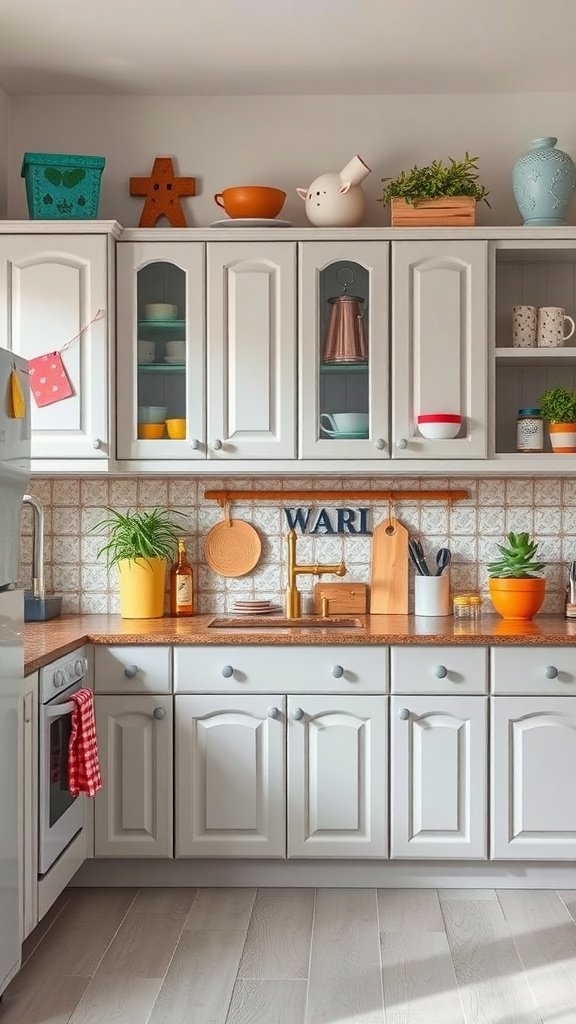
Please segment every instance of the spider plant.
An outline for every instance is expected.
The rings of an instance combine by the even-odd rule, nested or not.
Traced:
[[[98,523],[92,528],[92,532],[110,534],[108,541],[99,549],[98,556],[105,555],[109,568],[125,560],[132,561],[139,559],[148,560],[156,558],[168,561],[172,558],[177,541],[182,532],[182,528],[174,519],[175,515],[185,518],[184,514],[177,511],[156,508],[149,511],[133,511],[129,509],[125,514],[111,508],[106,508],[110,516]]]

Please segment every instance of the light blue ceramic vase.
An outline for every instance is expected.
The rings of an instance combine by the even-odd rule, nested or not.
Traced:
[[[561,150],[555,148],[557,139],[553,137],[543,137],[532,140],[530,150],[523,154],[514,165],[512,175],[514,196],[525,225],[534,226],[556,226],[565,224],[568,206],[576,186],[576,167],[570,156]]]

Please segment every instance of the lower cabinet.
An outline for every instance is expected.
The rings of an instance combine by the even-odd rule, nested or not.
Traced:
[[[387,834],[388,809],[387,804],[387,698],[382,696],[298,695],[288,697],[288,856],[311,858],[386,858],[388,853]]]
[[[285,697],[267,694],[232,696],[180,695],[176,699],[176,856],[219,857],[285,857]]]
[[[391,858],[436,859],[487,858],[487,698],[476,696],[403,696],[391,698]]]
[[[176,705],[176,856],[268,857],[387,858],[387,698],[379,696],[291,696],[253,695],[177,695]],[[288,758],[288,777],[286,781],[286,749]]]
[[[574,796],[574,781],[576,777],[576,697],[499,697],[492,698],[491,792],[492,802],[492,827],[491,858],[496,859],[535,860],[576,860],[576,800]]]
[[[97,695],[95,699],[97,732],[100,762],[104,785],[95,800],[95,857],[173,857],[173,696],[143,695],[107,696]]]

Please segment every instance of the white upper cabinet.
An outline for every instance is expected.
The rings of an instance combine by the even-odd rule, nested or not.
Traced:
[[[481,459],[487,456],[487,314],[488,254],[487,241],[399,241],[392,244],[392,457],[400,459]],[[417,415],[435,413],[460,414],[464,421],[456,439],[427,440],[418,433]]]
[[[388,396],[389,337],[388,308],[389,244],[385,242],[336,241],[332,242],[304,242],[299,245],[299,351],[300,385],[299,391],[300,453],[301,458],[339,460],[351,458],[385,460],[389,459]]]
[[[573,781],[576,776],[576,699],[569,697],[514,697],[493,697],[492,702],[491,791],[492,827],[491,855],[493,859],[534,860],[574,860],[576,856],[576,804],[573,791]]]
[[[444,697],[409,696],[391,698],[391,858],[486,859],[487,813],[487,700],[481,696],[451,696]]]
[[[0,345],[28,359],[64,349],[62,359],[74,393],[68,398],[39,408],[31,398],[32,458],[44,460],[93,460],[104,464],[110,455],[109,410],[108,334],[111,321],[108,281],[112,249],[107,235],[39,234],[0,236]],[[103,310],[103,317],[87,327],[99,310]]]
[[[208,242],[208,458],[225,461],[243,459],[292,459],[296,457],[296,244],[286,242]]]
[[[205,402],[205,373],[204,244],[200,242],[181,243],[161,242],[127,242],[118,244],[117,269],[118,292],[117,307],[117,407],[118,457],[125,460],[136,459],[161,460],[161,466],[171,459],[206,459]]]

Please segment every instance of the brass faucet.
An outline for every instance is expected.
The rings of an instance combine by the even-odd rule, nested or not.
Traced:
[[[315,564],[299,565],[296,560],[296,534],[294,530],[290,530],[287,535],[288,553],[288,582],[286,591],[285,614],[287,619],[301,618],[301,596],[296,584],[297,576],[306,574],[319,576],[325,573],[331,573],[342,577],[346,572],[346,567],[343,562],[335,564]]]

